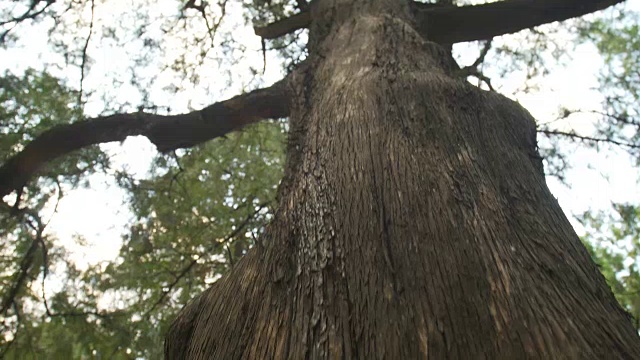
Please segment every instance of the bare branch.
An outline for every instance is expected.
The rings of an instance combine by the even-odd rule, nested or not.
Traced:
[[[604,118],[608,118],[613,120],[618,124],[633,126],[640,128],[640,120],[635,119],[631,116],[624,114],[617,114],[595,110],[583,110],[579,109],[575,110],[568,109],[564,109],[564,110],[560,117],[554,120],[550,121],[544,124],[558,121],[563,120],[569,117],[574,114],[593,114],[602,116]]]
[[[12,305],[16,319],[15,329],[10,340],[5,342],[3,347],[0,351],[0,359],[5,358],[6,354],[14,344],[16,339],[18,338],[18,334],[21,328],[20,325],[22,318],[17,302],[13,301]]]
[[[307,0],[296,0],[296,7],[300,10],[305,11],[308,9],[309,5]]]
[[[89,31],[85,41],[84,46],[82,52],[82,57],[80,69],[81,71],[80,83],[78,97],[78,105],[81,106],[82,104],[82,98],[84,90],[84,84],[87,60],[88,54],[87,55],[88,48],[93,31],[94,24],[95,10],[95,0],[91,0],[91,17],[89,27]]]
[[[92,145],[115,141],[122,141],[129,136],[143,135],[147,137],[162,153],[181,148],[191,147],[238,129],[246,125],[268,118],[287,117],[289,110],[289,102],[284,79],[268,88],[260,89],[208,106],[201,110],[183,114],[167,116],[140,112],[99,117],[49,129],[40,135],[19,153],[8,160],[0,168],[0,198],[21,187],[38,171],[50,161],[73,151]]]
[[[471,76],[475,77],[479,80],[478,83],[478,87],[480,87],[481,83],[484,82],[487,86],[490,91],[494,92],[496,91],[494,87],[492,86],[491,79],[485,75],[481,72],[476,70],[476,71],[469,74],[469,76]]]
[[[311,20],[310,12],[305,11],[267,25],[263,27],[254,27],[255,34],[265,39],[274,39],[290,33],[300,29],[308,27]]]
[[[466,78],[470,76],[476,77],[479,81],[478,87],[480,83],[484,81],[487,85],[490,91],[495,91],[491,83],[491,79],[482,73],[478,68],[484,61],[485,58],[491,48],[492,40],[485,41],[485,43],[483,48],[480,53],[478,58],[474,62],[473,64],[465,67],[456,72],[456,75],[462,78]]]
[[[15,280],[13,285],[3,299],[0,305],[0,314],[4,315],[11,305],[15,303],[18,294],[26,282],[35,260],[35,254],[39,246],[43,245],[42,237],[42,233],[44,230],[39,218],[35,218],[38,223],[36,231],[36,239],[33,239],[29,248],[22,259],[17,273],[15,275]]]
[[[413,6],[422,34],[430,40],[440,43],[453,43],[489,39],[496,36],[513,33],[529,28],[557,21],[561,21],[595,12],[620,3],[625,0],[506,0],[481,5],[456,7],[438,6],[414,2]]]
[[[471,66],[471,67],[476,68],[480,66],[484,61],[488,53],[492,46],[492,41],[491,39],[487,41],[486,41],[478,57]]]
[[[195,0],[189,0],[182,8],[183,11],[187,9],[193,9],[199,12],[200,17],[204,20],[206,28],[207,28],[209,37],[211,41],[211,47],[214,47],[215,40],[215,36],[220,25],[225,16],[226,12],[226,7],[228,0],[225,0],[218,4],[220,5],[221,13],[217,21],[215,21],[213,27],[209,22],[206,10],[209,3],[205,1],[200,1],[197,5]]]
[[[625,0],[506,0],[473,6],[450,6],[447,2],[439,4],[412,2],[412,7],[419,25],[420,32],[427,38],[435,42],[446,44],[478,40],[486,40],[498,36],[557,21],[561,21],[595,12],[623,2]],[[291,33],[296,30],[308,27],[312,18],[307,10],[262,27],[254,27],[255,34],[265,39],[273,39]]]
[[[616,140],[605,138],[599,138],[579,135],[573,132],[567,132],[554,130],[538,129],[537,132],[544,134],[548,136],[559,136],[566,137],[581,141],[595,143],[606,143],[628,148],[633,149],[640,149],[640,145],[635,144],[626,142],[621,142]]]
[[[45,12],[56,0],[33,0],[30,5],[28,9],[21,15],[17,17],[11,18],[7,20],[0,21],[0,26],[7,26],[13,24],[9,28],[0,33],[0,44],[3,44],[11,31],[19,24],[24,21],[29,19],[34,20],[39,16]],[[36,8],[41,2],[46,4],[40,9],[36,11]]]

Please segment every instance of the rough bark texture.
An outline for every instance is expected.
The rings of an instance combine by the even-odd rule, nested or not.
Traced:
[[[185,308],[166,338],[166,356],[171,359],[365,359],[470,358],[474,359],[567,358],[640,358],[640,342],[637,334],[545,184],[541,160],[536,153],[535,124],[528,111],[502,96],[480,90],[449,75],[454,65],[439,46],[425,41],[416,31],[406,2],[395,0],[317,0],[311,8],[310,57],[307,65],[289,76],[293,97],[287,168],[280,190],[280,208],[262,240],[233,270]]]

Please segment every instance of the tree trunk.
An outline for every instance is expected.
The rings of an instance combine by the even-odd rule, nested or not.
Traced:
[[[290,75],[288,80],[295,97],[291,105],[290,136],[285,177],[280,188],[279,209],[262,240],[230,272],[185,308],[168,333],[165,347],[167,358],[212,359],[363,359],[470,358],[509,359],[532,358],[640,358],[640,340],[625,312],[621,309],[545,183],[541,160],[537,154],[535,124],[530,114],[519,105],[498,94],[486,92],[450,75],[456,66],[440,46],[426,41],[415,31],[406,0],[316,0],[311,7],[310,56],[305,65]]]

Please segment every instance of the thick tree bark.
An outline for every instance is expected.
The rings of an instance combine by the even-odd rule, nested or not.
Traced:
[[[308,64],[288,77],[293,98],[287,168],[280,190],[279,209],[262,240],[232,271],[185,308],[166,337],[166,356],[171,359],[339,359],[487,358],[491,359],[550,358],[640,358],[640,339],[545,184],[541,161],[536,152],[535,123],[527,111],[505,97],[479,89],[449,76],[453,64],[439,46],[428,42],[414,29],[407,2],[395,0],[317,0],[311,9],[310,56]]]

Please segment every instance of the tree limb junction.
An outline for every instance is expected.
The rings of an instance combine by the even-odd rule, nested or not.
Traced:
[[[502,1],[478,5],[455,7],[413,2],[412,9],[417,19],[420,32],[428,39],[440,43],[454,43],[488,39],[497,36],[516,32],[529,28],[557,21],[563,21],[568,19],[585,15],[623,2],[625,0],[506,0]],[[293,32],[299,29],[308,27],[311,21],[311,17],[309,11],[305,11],[262,27],[254,27],[255,34],[265,39],[274,39]]]

